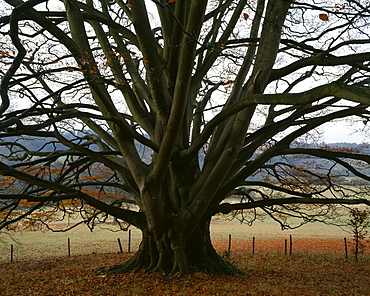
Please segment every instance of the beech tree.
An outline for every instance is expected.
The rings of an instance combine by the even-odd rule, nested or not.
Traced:
[[[138,252],[128,261],[105,271],[110,272],[141,270],[184,274],[196,269],[227,273],[238,271],[215,253],[210,236],[210,221],[214,215],[233,213],[239,217],[252,220],[261,212],[288,227],[286,217],[300,217],[303,223],[334,217],[337,205],[370,204],[368,189],[370,156],[362,150],[306,144],[328,123],[343,124],[341,119],[360,124],[365,131],[369,120],[370,90],[369,2],[362,0],[316,0],[300,1],[278,0],[151,0],[65,0],[61,1],[35,0],[6,0],[2,2],[0,71],[1,75],[0,137],[2,185],[0,227],[4,229],[21,220],[45,223],[78,213],[91,228],[97,217],[114,216],[121,225],[132,225],[142,230],[142,241]]]

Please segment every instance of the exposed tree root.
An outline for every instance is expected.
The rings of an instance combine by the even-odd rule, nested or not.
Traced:
[[[223,259],[215,250],[212,246],[208,229],[208,223],[201,228],[197,229],[194,233],[185,240],[183,240],[181,235],[156,241],[152,236],[148,235],[148,232],[143,232],[143,238],[138,251],[132,258],[122,264],[116,265],[106,269],[99,269],[98,272],[107,274],[112,273],[141,272],[145,273],[158,272],[172,276],[176,274],[182,276],[193,272],[200,271],[212,273],[231,274],[242,274],[240,270],[229,262]]]

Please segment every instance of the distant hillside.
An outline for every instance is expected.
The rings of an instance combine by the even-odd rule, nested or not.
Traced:
[[[10,156],[9,149],[13,152],[12,156],[22,157],[24,151],[21,147],[25,147],[30,151],[47,152],[51,152],[57,150],[65,150],[69,148],[55,141],[51,138],[31,137],[22,136],[24,137],[11,137],[0,139],[0,152],[2,161],[9,162],[8,156]],[[309,167],[314,172],[320,172],[331,169],[333,173],[339,173],[345,169],[337,164],[334,168],[332,161],[324,161],[316,157],[308,156],[302,157],[295,155],[273,157],[268,164],[279,162],[284,163],[288,163],[293,166]],[[291,145],[296,148],[317,149],[323,149],[327,150],[348,152],[365,154],[370,155],[370,144],[364,143],[347,143],[343,142],[333,143],[313,143],[297,142]],[[152,155],[152,150],[138,143],[137,144],[137,148],[141,157],[146,163],[150,163]],[[66,133],[62,135],[72,141],[78,143],[87,133],[78,133],[74,135],[70,133]],[[201,150],[199,153],[199,162],[202,167],[206,151]],[[264,179],[260,172],[250,179],[259,180]],[[361,172],[367,175],[370,175],[370,168],[364,167]],[[354,177],[353,173],[348,173],[348,180],[352,180]],[[91,145],[91,149],[97,150],[97,146]],[[255,158],[263,151],[256,153]],[[22,146],[17,146],[17,144]]]

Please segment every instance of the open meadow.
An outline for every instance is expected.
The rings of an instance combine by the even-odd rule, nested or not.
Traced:
[[[337,227],[318,224],[310,224],[294,230],[283,231],[272,221],[256,222],[251,228],[236,221],[214,221],[211,228],[213,241],[217,251],[226,256],[229,246],[229,235],[231,235],[230,255],[228,259],[246,273],[243,275],[231,276],[208,274],[197,272],[186,278],[171,278],[156,274],[145,275],[139,274],[98,275],[92,271],[97,268],[117,264],[129,258],[137,248],[140,241],[140,232],[136,229],[131,229],[131,253],[128,253],[128,232],[113,232],[115,225],[100,225],[111,229],[96,228],[92,233],[86,227],[80,226],[66,233],[36,232],[15,232],[12,237],[2,234],[0,265],[0,275],[2,279],[2,288],[0,295],[159,295],[370,295],[370,263],[369,248],[356,263],[351,253],[348,259],[345,258],[343,238],[351,241],[350,235]],[[10,263],[10,245],[13,245],[13,263]],[[255,236],[255,250],[252,256],[252,240]],[[70,238],[70,248],[71,256],[68,256],[67,242]],[[117,238],[120,238],[123,253],[120,253]],[[292,254],[290,254],[290,235],[292,239]],[[287,240],[287,255],[285,248]]]
[[[77,255],[110,253],[120,251],[118,240],[119,237],[124,252],[128,252],[129,236],[129,231],[120,231],[117,226],[111,223],[103,223],[98,225],[92,233],[86,226],[81,225],[67,232],[35,231],[20,231],[0,234],[0,263],[9,262],[11,245],[13,245],[13,261],[22,261],[32,259],[40,259],[64,256],[68,255],[68,238],[70,246],[70,255]],[[282,231],[277,223],[269,219],[262,221],[257,221],[251,226],[239,223],[237,220],[228,221],[220,220],[214,220],[211,225],[211,233],[212,239],[218,246],[220,252],[228,250],[229,238],[231,234],[231,250],[248,249],[252,249],[252,238],[255,237],[255,246],[256,252],[262,250],[258,243],[262,241],[270,241],[271,251],[278,252],[283,252],[285,240],[292,236],[294,243],[293,248],[297,247],[296,251],[308,251],[312,248],[308,242],[320,239],[328,239],[336,245],[343,251],[343,238],[346,237],[350,240],[351,236],[340,228],[335,226],[316,223],[311,223],[294,230],[288,230]],[[138,247],[141,240],[141,234],[139,230],[135,228],[131,228],[130,247],[130,251],[134,252]],[[330,253],[336,250],[327,245],[327,249],[321,251],[325,253]],[[243,244],[235,243],[241,241],[245,242]]]

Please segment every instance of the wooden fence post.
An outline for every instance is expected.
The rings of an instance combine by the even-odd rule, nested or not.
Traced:
[[[120,253],[123,253],[122,245],[120,239],[121,238],[117,238],[118,243],[120,251]]]
[[[292,235],[290,235],[290,244],[289,255],[292,255]]]
[[[10,249],[10,261],[12,264],[13,260],[14,252],[14,248],[13,244],[11,244]]]
[[[344,238],[344,242],[345,254],[345,258],[348,259],[348,253],[347,240],[348,239]]]
[[[252,255],[256,254],[255,253],[255,237],[253,237],[252,242]]]
[[[231,248],[231,234],[229,234],[228,239],[229,237],[228,244],[228,253],[230,256]]]
[[[288,241],[289,240],[285,239],[284,244],[284,254],[287,255],[287,249]]]
[[[131,249],[131,229],[129,229],[128,238],[128,253],[130,253]]]
[[[67,243],[68,253],[68,257],[72,256],[71,255],[70,240],[70,238],[67,238]]]

